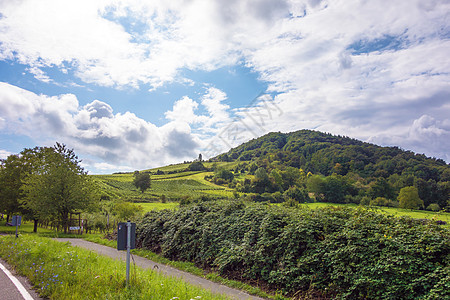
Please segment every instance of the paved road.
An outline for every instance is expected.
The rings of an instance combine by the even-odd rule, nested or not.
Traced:
[[[230,298],[240,300],[262,300],[263,298],[250,295],[242,291],[234,289],[228,287],[191,274],[171,267],[163,264],[157,263],[142,257],[137,256],[133,256],[136,264],[137,265],[145,269],[153,269],[169,276],[179,277],[192,284],[213,291],[214,293],[225,294],[229,296]],[[86,241],[81,239],[62,238],[58,238],[57,241],[64,242],[70,242],[73,246],[77,246],[91,250],[92,250],[102,255],[125,261],[126,259],[126,251],[119,251],[113,248]]]
[[[16,274],[6,262],[0,259],[0,299],[17,300],[35,300],[42,299],[38,295],[33,289],[25,277],[19,276]],[[5,271],[3,267],[7,269]]]

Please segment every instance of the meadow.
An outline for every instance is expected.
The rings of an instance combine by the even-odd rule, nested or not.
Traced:
[[[143,212],[145,213],[151,211],[157,211],[167,209],[176,209],[179,207],[179,203],[177,202],[170,202],[162,203],[158,202],[155,202],[151,203],[139,203],[139,205],[143,208]]]
[[[421,210],[414,210],[398,208],[388,207],[380,207],[374,206],[370,208],[379,212],[388,214],[393,215],[399,217],[406,216],[417,219],[439,220],[447,222],[447,226],[450,225],[450,213],[444,212],[436,212]],[[317,202],[319,203],[304,203],[299,206],[302,207],[308,207],[314,209],[332,206],[339,207],[348,207],[355,208],[360,205],[354,204],[343,204],[327,203],[323,203]]]
[[[27,277],[42,297],[50,299],[158,299],[228,299],[224,296],[215,294],[191,285],[181,280],[164,276],[152,270],[146,270],[136,267],[132,267],[130,282],[130,287],[126,288],[125,279],[125,263],[95,254],[90,251],[52,240],[47,238],[30,235],[25,235],[17,239],[12,236],[0,236],[0,256],[10,264],[21,274]]]
[[[28,222],[24,221],[18,229],[18,233],[20,234],[25,233],[32,233],[33,231],[34,223],[32,222]],[[3,220],[0,224],[0,233],[13,234],[15,234],[16,228],[15,226],[7,226],[5,225],[6,221],[4,223]],[[46,234],[54,233],[55,231],[51,229],[43,228],[39,227],[37,232],[44,233],[48,233]]]

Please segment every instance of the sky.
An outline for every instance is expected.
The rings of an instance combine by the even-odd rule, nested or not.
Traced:
[[[302,129],[310,129],[350,137],[384,146],[395,146],[450,162],[450,2],[446,0],[227,0],[125,0],[0,0],[0,158],[37,146],[51,146],[59,141],[74,150],[90,175],[140,170],[196,159],[200,153],[207,159],[269,132],[290,132]]]

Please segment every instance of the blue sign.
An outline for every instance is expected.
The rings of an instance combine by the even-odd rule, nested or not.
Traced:
[[[21,226],[21,221],[22,217],[18,215],[14,215],[12,218],[12,226]]]

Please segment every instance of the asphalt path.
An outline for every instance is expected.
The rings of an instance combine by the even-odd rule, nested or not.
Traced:
[[[36,300],[41,299],[35,291],[33,290],[31,285],[26,278],[15,273],[15,272],[4,260],[0,259],[0,299],[15,300]]]
[[[194,275],[174,268],[163,264],[154,262],[148,259],[137,256],[133,256],[136,265],[145,269],[153,269],[166,275],[181,278],[187,282],[205,289],[212,291],[213,293],[224,294],[233,299],[242,300],[262,300],[263,298],[250,295],[243,291],[231,288],[221,284],[213,282],[204,278],[200,277]],[[61,242],[70,242],[74,246],[85,248],[96,252],[99,254],[107,256],[124,261],[126,260],[126,251],[119,251],[113,248],[86,241],[82,239],[66,238],[59,238],[54,239]]]

